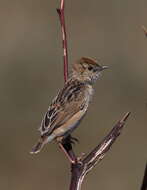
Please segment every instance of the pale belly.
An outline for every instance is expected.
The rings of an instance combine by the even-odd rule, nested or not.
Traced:
[[[80,111],[76,114],[64,124],[55,130],[53,133],[56,137],[59,137],[68,135],[78,126],[80,122],[83,118],[86,112],[87,111]]]

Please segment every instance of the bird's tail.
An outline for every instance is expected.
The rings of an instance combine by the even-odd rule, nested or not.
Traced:
[[[35,144],[30,153],[32,154],[36,154],[39,153],[46,143],[51,142],[55,137],[55,135],[53,134],[49,136],[47,136],[41,137],[36,144]]]
[[[44,145],[46,144],[45,141],[44,142],[42,138],[40,139],[39,140],[33,147],[30,153],[32,154],[36,154],[40,152]]]

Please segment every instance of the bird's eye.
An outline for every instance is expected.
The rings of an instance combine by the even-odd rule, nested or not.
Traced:
[[[94,68],[91,66],[89,66],[88,69],[90,71]]]

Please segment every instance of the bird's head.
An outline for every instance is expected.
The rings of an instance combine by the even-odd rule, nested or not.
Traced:
[[[107,66],[102,66],[98,64],[96,60],[90,58],[84,57],[83,56],[80,60],[73,64],[73,73],[77,78],[83,82],[86,82],[93,83],[98,79],[102,72],[104,70],[108,68]]]

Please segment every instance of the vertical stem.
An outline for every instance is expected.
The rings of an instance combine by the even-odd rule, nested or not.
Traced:
[[[67,39],[67,35],[66,31],[65,18],[64,14],[65,2],[64,0],[60,0],[60,8],[57,9],[57,12],[59,16],[61,27],[62,34],[62,38],[63,54],[64,70],[64,82],[66,82],[68,78],[68,56]],[[76,155],[74,154],[70,140],[70,136],[64,140],[68,142],[65,142],[63,146],[67,152],[67,153],[72,161],[76,161]]]
[[[64,10],[65,4],[64,0],[60,0],[60,8],[58,9],[57,10],[59,16],[61,27],[62,35],[62,39],[63,53],[64,69],[64,81],[66,82],[68,78],[68,58],[67,43],[67,39],[66,28],[65,21]]]

